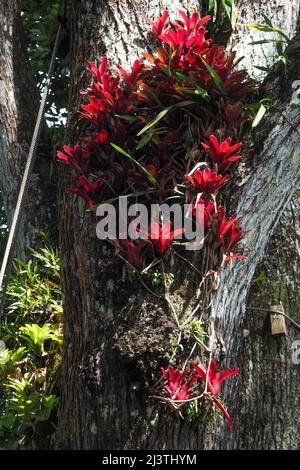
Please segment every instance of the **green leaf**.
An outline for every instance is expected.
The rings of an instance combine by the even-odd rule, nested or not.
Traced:
[[[288,59],[287,55],[283,54],[279,56],[279,60],[282,61],[286,66],[287,64],[287,59]]]
[[[181,101],[176,104],[172,106],[173,109],[173,107],[175,108],[186,107],[190,105],[196,103],[192,100],[184,100],[186,101]]]
[[[194,101],[189,100],[185,100],[164,109],[151,121],[143,128],[141,129],[137,135],[138,136],[140,136],[153,127],[161,120],[166,116],[168,112],[174,108],[183,107],[185,107],[191,104],[194,104]]]
[[[135,116],[122,115],[116,114],[115,116],[121,119],[132,122],[133,121],[134,121],[138,118]]]
[[[194,78],[186,75],[178,71],[175,71],[175,75],[178,80],[182,81],[184,80],[189,82],[193,84],[195,84],[196,83]]]
[[[184,88],[180,89],[185,93],[194,95],[201,96],[202,98],[207,100],[209,97],[207,91],[199,87],[200,88],[194,89]]]
[[[111,143],[111,146],[120,153],[125,156],[128,157],[128,158],[133,160],[133,158],[125,151],[120,147],[113,143]]]
[[[237,10],[234,4],[234,0],[222,0],[222,4],[225,11],[231,23],[232,27],[234,27],[236,22],[237,12]]]
[[[136,148],[136,150],[139,150],[150,141],[152,140],[152,134],[150,131],[149,133],[145,133],[141,140],[139,142]]]
[[[202,62],[205,66],[207,70],[213,79],[215,84],[220,91],[224,94],[226,95],[227,93],[226,89],[222,81],[218,75],[212,67],[201,57],[201,60]]]
[[[206,90],[200,87],[199,87],[194,91],[195,95],[203,96],[201,97],[205,98],[209,97],[209,96]]]
[[[214,0],[209,0],[208,3],[208,11],[212,11],[214,9],[216,1]]]
[[[111,143],[111,146],[120,153],[125,156],[138,166],[140,168],[142,172],[144,172],[148,179],[152,184],[156,184],[157,182],[155,177],[142,165],[125,151],[114,143]]]
[[[249,103],[245,104],[244,108],[246,111],[251,110],[259,110],[259,109],[263,103],[273,102],[271,98],[265,98],[263,99],[253,103]]]
[[[248,45],[259,45],[269,43],[275,43],[278,41],[275,39],[264,39],[266,40],[261,40],[248,43]]]
[[[169,68],[161,64],[160,63],[160,67],[163,72],[168,76],[171,78],[173,77],[172,73]]]
[[[172,107],[168,107],[168,108],[163,109],[158,115],[143,128],[141,129],[137,135],[138,136],[142,135],[144,133],[156,125],[159,121],[165,117],[168,112],[172,109]]]
[[[263,71],[267,73],[269,73],[272,69],[272,67],[267,67],[257,66],[253,66],[257,69]]]
[[[267,25],[259,24],[246,24],[245,26],[249,27],[250,28],[257,29],[260,31],[264,32],[277,33],[281,36],[287,41],[285,42],[290,42],[290,40],[288,36],[279,29],[271,27]]]
[[[235,6],[233,0],[232,2],[231,19],[231,24],[233,29],[235,27],[237,18],[237,8]]]
[[[14,362],[18,362],[23,359],[23,358],[27,352],[27,349],[24,347],[19,347],[19,348],[11,353],[11,361]]]
[[[259,123],[265,114],[267,110],[267,109],[262,103],[261,105],[255,117],[255,118],[252,123],[252,128],[255,128]]]
[[[262,15],[266,23],[269,27],[273,28],[273,25],[271,21],[266,15],[262,13]]]

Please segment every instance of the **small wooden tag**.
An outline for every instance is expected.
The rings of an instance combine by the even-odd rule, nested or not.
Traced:
[[[279,314],[276,314],[271,312],[270,316],[271,332],[272,335],[280,335],[282,334],[287,335],[287,330],[286,326],[285,317]],[[280,311],[284,313],[284,309],[283,309],[282,305],[274,305],[269,307],[272,310]]]

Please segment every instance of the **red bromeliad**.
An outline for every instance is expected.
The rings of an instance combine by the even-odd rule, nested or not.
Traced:
[[[210,363],[210,367],[208,368],[203,364],[198,365],[194,364],[193,366],[198,376],[204,380],[207,384],[207,389],[213,396],[217,396],[219,394],[220,390],[221,383],[226,379],[238,373],[239,369],[238,368],[232,369],[232,370],[228,368],[223,371],[219,372],[217,371],[217,367],[216,363],[213,358]]]
[[[151,32],[154,36],[159,37],[168,27],[168,23],[167,25],[169,14],[167,10],[165,10],[162,16],[157,18],[155,21],[152,21],[147,18],[144,19],[152,26]]]
[[[227,175],[223,176],[211,171],[207,166],[204,170],[196,170],[192,176],[185,175],[185,177],[191,184],[199,194],[203,192],[206,193],[211,194],[215,193],[224,183],[228,179]]]
[[[189,369],[185,369],[184,371],[174,370],[172,366],[169,366],[167,372],[162,368],[160,368],[165,378],[168,382],[166,386],[164,387],[168,394],[170,399],[173,400],[186,401],[194,395],[190,390],[197,378],[197,375],[195,374],[183,384],[184,379],[185,379],[189,372]]]
[[[172,222],[168,221],[164,222],[161,227],[157,222],[152,221],[150,225],[150,229],[147,235],[148,240],[150,241],[153,247],[155,255],[159,257],[165,253],[173,241],[175,237],[182,235],[185,231],[184,227],[183,229],[171,230]]]
[[[80,187],[73,186],[69,188],[69,191],[83,198],[87,202],[89,206],[92,206],[98,202],[101,202],[105,188],[105,183],[101,180],[97,180],[91,183],[88,180],[83,174],[79,179]]]
[[[73,149],[67,145],[62,148],[67,155],[58,150],[57,154],[58,158],[71,168],[75,170],[75,171],[79,173],[88,174],[90,169],[90,146],[84,149],[79,145],[75,145]]]
[[[141,272],[144,267],[145,261],[145,251],[146,247],[145,244],[145,240],[139,239],[134,241],[124,240],[120,240],[120,253],[128,262],[132,266],[137,270]]]
[[[108,133],[106,129],[101,129],[101,130],[98,135],[97,133],[95,136],[95,141],[101,143],[99,144],[105,145],[107,143],[108,139]]]
[[[231,146],[231,138],[229,137],[222,142],[220,144],[217,139],[214,135],[210,135],[210,143],[202,143],[203,148],[207,150],[212,160],[217,166],[219,172],[221,173],[227,170],[230,164],[235,161],[240,160],[241,156],[237,154],[231,155],[242,147],[242,143],[238,142]]]
[[[197,203],[197,205],[191,204],[190,208],[194,217],[198,217],[197,216],[198,213],[196,209],[198,205],[202,205],[204,210],[203,213],[203,222],[202,221],[202,217],[201,219],[197,221],[200,227],[202,223],[205,231],[206,233],[210,225],[213,221],[217,213],[216,211],[216,207],[215,202],[211,200],[206,204],[204,200],[203,199],[199,199]],[[200,214],[200,218],[202,214],[202,212],[201,211]]]
[[[217,216],[218,226],[218,238],[221,248],[222,252],[225,257],[225,261],[235,258],[244,258],[244,256],[234,255],[232,254],[232,250],[235,245],[242,239],[244,235],[244,230],[240,227],[236,226],[236,216],[234,213],[227,221],[224,207],[219,207]]]
[[[178,21],[174,23],[175,29],[169,29],[159,36],[162,41],[170,45],[173,50],[177,49],[180,57],[184,56],[182,55],[194,47],[198,52],[201,47],[203,55],[203,44],[206,31],[203,25],[210,20],[210,16],[207,16],[201,19],[200,20],[198,12],[193,14],[191,20],[186,16],[184,12],[179,11],[184,21]],[[206,41],[206,45],[210,44],[210,41]]]
[[[232,424],[228,413],[226,409],[216,397],[220,391],[220,386],[223,381],[228,378],[238,373],[240,369],[236,368],[231,370],[227,368],[223,371],[217,372],[216,362],[212,359],[208,368],[203,364],[198,365],[194,364],[193,366],[196,373],[204,382],[208,392],[212,394],[215,404],[219,407],[223,414],[228,424],[230,431],[232,431]]]

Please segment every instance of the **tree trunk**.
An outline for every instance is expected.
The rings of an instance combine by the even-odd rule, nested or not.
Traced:
[[[26,41],[21,20],[19,2],[15,0],[8,2],[1,0],[0,5],[0,65],[1,69],[0,86],[0,159],[1,163],[0,182],[0,188],[9,227],[11,223],[18,193],[39,106],[39,96],[29,63],[26,47]],[[44,131],[40,140],[36,161],[30,182],[29,193],[26,201],[15,252],[15,256],[24,257],[26,246],[34,247],[39,239],[41,230],[49,232],[55,239],[56,227],[56,194],[54,181],[55,169],[50,157],[50,145]]]
[[[288,206],[298,185],[300,173],[299,130],[299,106],[291,105],[293,91],[291,83],[299,77],[299,50],[299,37],[290,48],[290,64],[286,73],[283,66],[278,67],[266,83],[266,93],[278,98],[255,137],[255,154],[241,170],[240,179],[231,192],[236,195],[231,201],[248,232],[244,242],[247,249],[247,259],[222,272],[220,288],[212,297],[213,314],[204,320],[223,337],[226,348],[226,365],[239,366],[242,370],[238,388],[234,381],[223,390],[234,420],[235,431],[231,436],[221,421],[216,423],[199,420],[197,424],[181,420],[158,402],[150,399],[145,383],[149,380],[149,370],[157,371],[163,350],[167,350],[173,324],[170,302],[155,298],[137,280],[133,281],[124,275],[121,264],[112,259],[112,249],[96,239],[94,221],[86,214],[82,204],[66,193],[67,180],[63,169],[61,179],[60,219],[65,321],[65,334],[61,384],[61,400],[56,447],[75,449],[149,449],[296,448],[298,431],[296,413],[299,397],[296,392],[298,368],[292,363],[290,349],[296,330],[288,324],[288,338],[267,336],[261,326],[267,317],[267,313],[247,310],[246,306],[265,307],[282,299],[290,316],[299,320],[296,297],[299,277],[293,277],[297,244],[293,234],[288,238],[289,249],[278,257],[277,237],[286,242],[287,227],[297,228],[297,222],[288,216]],[[87,60],[106,54],[116,63],[130,62],[150,45],[142,19],[145,14],[149,17],[157,16],[162,5],[155,1],[108,1],[104,11],[101,2],[80,0],[72,10],[72,50],[71,117],[68,128],[68,140],[73,144],[80,133],[76,113],[79,108],[79,90],[84,87],[83,73]],[[189,269],[183,260],[177,260],[169,272],[177,275],[167,294],[180,317],[197,305],[199,275]],[[277,21],[285,17],[287,11],[298,11],[299,3],[278,1],[273,5]],[[251,284],[256,268],[266,272],[266,282]],[[163,2],[173,11],[192,2]],[[275,241],[269,242],[283,212],[287,213],[275,236]],[[296,14],[294,20],[285,24],[291,35],[295,32]],[[265,2],[260,2],[254,13],[265,12]],[[253,2],[249,2],[247,10],[250,23]],[[286,285],[275,292],[271,289],[280,282]],[[248,43],[248,37],[240,36],[238,42]],[[250,330],[250,336],[244,339],[243,330]],[[206,253],[204,249],[200,257],[204,265]],[[204,295],[203,302],[210,300]]]
[[[240,346],[238,353],[242,358],[242,374],[240,386],[240,393],[238,402],[239,424],[234,444],[235,448],[268,449],[299,449],[299,442],[300,420],[298,411],[300,405],[299,398],[299,358],[295,353],[300,337],[300,332],[287,320],[287,336],[273,336],[269,334],[268,316],[265,311],[246,309],[245,314],[241,316],[240,321],[236,328],[235,336]],[[279,223],[269,243],[263,261],[257,268],[252,283],[247,302],[247,307],[267,308],[271,305],[277,305],[282,301],[286,313],[300,325],[299,304],[299,290],[300,286],[299,269],[299,207],[300,201],[298,192]],[[250,335],[241,340],[243,330]],[[253,433],[249,433],[249,429],[256,429]]]

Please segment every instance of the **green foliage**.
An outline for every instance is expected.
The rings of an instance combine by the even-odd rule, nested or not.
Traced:
[[[157,116],[138,132],[137,136],[139,136],[148,131],[154,127],[168,114],[168,112],[176,108],[188,107],[189,105],[194,104],[194,101],[189,100],[185,100],[172,106],[163,109]]]
[[[216,425],[218,419],[222,416],[219,409],[213,403],[209,397],[204,400],[197,399],[189,402],[186,407],[181,410],[184,418],[192,425],[197,429],[205,429],[209,423],[215,423]]]
[[[222,42],[226,43],[226,41],[229,37],[233,28],[235,27],[237,15],[237,11],[234,0],[204,0],[202,3],[203,14],[209,14],[212,18],[213,21],[208,25],[209,35],[217,42]]]
[[[3,349],[0,353],[0,370],[8,372],[13,372],[14,368],[15,370],[15,365],[21,363],[27,353],[27,351],[26,347],[22,346],[23,347],[20,347],[15,350]]]
[[[120,147],[113,143],[111,143],[111,145],[116,151],[130,160],[139,167],[142,171],[146,175],[150,182],[151,183],[155,184],[156,183],[156,179],[155,178],[141,163],[136,160]]]
[[[7,307],[7,313],[12,314],[16,313],[15,320],[15,324],[18,320],[20,315],[22,320],[26,316],[34,318],[43,316],[48,313],[61,308],[61,300],[60,287],[58,283],[59,277],[59,261],[54,262],[53,258],[54,254],[52,250],[48,248],[44,248],[40,253],[33,252],[34,258],[41,260],[38,264],[31,259],[27,264],[18,259],[14,259],[13,272],[7,291],[7,296],[9,300]]]
[[[64,16],[64,2],[60,1],[55,1],[41,0],[38,2],[34,2],[34,9],[32,0],[21,0],[22,17],[24,26],[28,41],[28,48],[29,58],[40,92],[45,82],[51,57],[60,18]],[[54,74],[46,110],[46,117],[56,128],[61,126],[60,119],[66,117],[66,110],[67,104],[69,77],[69,53],[68,36],[64,34],[63,39],[59,47],[58,55]]]
[[[46,247],[41,248],[39,252],[32,250],[34,257],[42,262],[42,264],[40,267],[40,272],[45,272],[46,274],[49,269],[51,272],[51,276],[56,278],[59,279],[60,271],[60,260],[58,257],[56,252],[51,248],[46,246]]]
[[[254,103],[249,103],[244,106],[246,110],[255,112],[251,126],[253,128],[257,127],[260,122],[263,118],[268,109],[272,104],[272,99],[268,98],[264,98]]]
[[[201,59],[201,60],[203,64],[204,65],[211,76],[215,84],[220,91],[225,95],[227,94],[226,89],[222,81],[218,75],[210,65],[202,58]]]
[[[257,276],[252,279],[251,284],[253,285],[258,283],[262,283],[266,281],[267,280],[267,276],[266,276],[265,272],[261,271]]]
[[[203,343],[209,336],[206,332],[203,327],[203,323],[199,320],[192,320],[190,324],[190,330],[196,341],[201,342]]]
[[[272,33],[275,37],[267,39],[260,40],[249,43],[249,45],[260,45],[269,43],[273,43],[276,47],[277,54],[278,56],[278,60],[283,62],[286,66],[287,60],[287,56],[284,51],[286,46],[288,45],[290,41],[288,37],[279,29],[274,27],[270,19],[265,15],[263,15],[266,24],[247,24],[248,28],[253,28],[266,33]],[[268,68],[265,69],[261,67],[257,66],[255,67],[263,71],[269,72]]]
[[[12,277],[8,287],[8,292],[3,321],[0,328],[0,448],[14,449],[30,445],[30,439],[34,434],[38,423],[48,421],[59,398],[49,391],[48,375],[54,372],[51,368],[60,358],[62,342],[62,314],[60,280],[60,266],[59,259],[54,250],[45,246],[39,252],[33,251],[33,258],[26,263],[15,259]]]
[[[255,117],[255,118],[252,123],[252,128],[255,128],[260,122],[264,116],[267,110],[267,108],[263,105],[265,104],[261,104],[259,109]]]
[[[45,342],[48,340],[57,341],[61,346],[62,342],[62,335],[60,331],[59,325],[51,325],[50,323],[46,323],[41,327],[36,324],[27,324],[23,327],[20,327],[20,337],[24,339],[28,345],[28,349],[33,350],[37,355],[44,356],[48,354],[45,350]]]
[[[193,400],[188,403],[184,410],[184,416],[187,420],[188,422],[192,423],[196,423],[203,420],[203,406],[201,401],[197,400]]]
[[[149,271],[145,273],[145,277],[151,281],[152,286],[158,286],[163,284],[164,282],[164,276],[162,272],[158,270],[152,270],[154,271]]]

